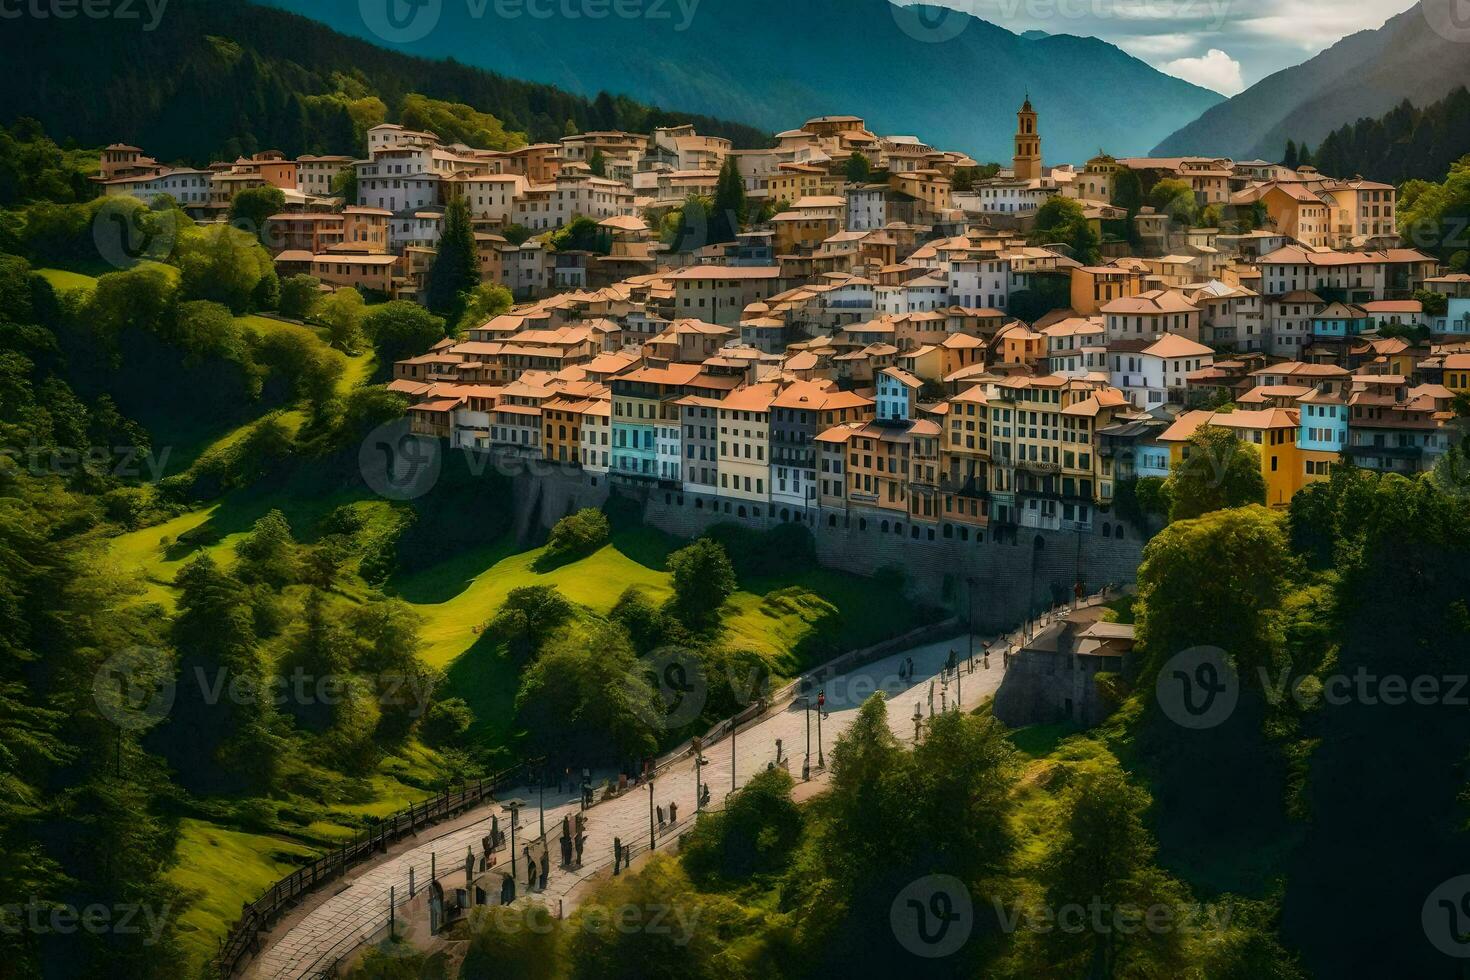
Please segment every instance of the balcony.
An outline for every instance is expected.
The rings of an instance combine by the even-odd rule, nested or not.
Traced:
[[[1345,455],[1356,458],[1367,457],[1379,457],[1387,459],[1417,460],[1423,456],[1425,448],[1417,446],[1377,446],[1369,444],[1349,445],[1343,451]]]
[[[988,497],[989,493],[982,481],[975,479],[956,480],[950,477],[941,477],[939,484],[941,491],[965,497],[984,498]]]

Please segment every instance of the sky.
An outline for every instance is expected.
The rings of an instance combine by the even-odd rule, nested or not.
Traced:
[[[1091,35],[1110,42],[1164,72],[1231,96],[1274,72],[1303,62],[1349,33],[1380,27],[1385,20],[1409,8],[1414,0],[1076,0],[924,0],[958,9],[1013,31],[1038,30],[1053,34]]]

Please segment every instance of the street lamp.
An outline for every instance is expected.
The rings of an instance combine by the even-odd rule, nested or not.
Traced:
[[[807,781],[810,777],[811,722],[811,714],[812,702],[809,695],[803,696],[805,728],[805,754],[803,768],[803,781]]]
[[[524,801],[517,799],[504,801],[503,808],[510,813],[510,846],[511,868],[511,879],[513,883],[518,880],[517,871],[515,841],[515,833],[518,826],[518,817],[521,807],[525,805]]]
[[[691,743],[694,753],[694,760],[696,771],[696,813],[700,812],[702,804],[702,766],[705,762],[702,756],[702,739],[698,736],[691,738]]]
[[[652,780],[648,781],[649,801],[650,843],[650,852],[656,848],[655,823],[654,810],[655,806],[654,799],[654,785]]]
[[[1045,543],[1043,538],[1038,533],[1033,540],[1033,546],[1031,550],[1031,563],[1028,590],[1026,602],[1027,639],[1033,636],[1034,583],[1038,553],[1044,549]]]
[[[973,576],[966,576],[967,590],[967,614],[968,660],[972,667],[974,648],[974,631],[973,608],[975,580]]]
[[[819,690],[817,702],[818,758],[818,767],[825,770],[825,764],[823,751],[822,732],[821,725],[825,703],[825,695],[824,690]]]
[[[961,710],[962,694],[962,676],[963,672],[956,661],[954,673],[956,684],[956,702],[955,700],[956,711]]]

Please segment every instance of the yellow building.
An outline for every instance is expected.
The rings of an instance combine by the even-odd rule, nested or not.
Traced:
[[[1448,355],[1444,358],[1444,386],[1457,394],[1465,394],[1470,393],[1470,354],[1461,353]]]
[[[943,519],[982,526],[987,523],[989,510],[987,497],[989,457],[989,403],[983,387],[976,385],[948,400],[950,408],[946,421],[941,449],[941,510]]]
[[[1080,316],[1090,316],[1100,313],[1103,306],[1114,300],[1138,295],[1144,288],[1142,271],[1118,266],[1081,266],[1070,269],[1070,306]]]
[[[543,455],[547,460],[564,463],[577,463],[581,460],[582,440],[582,421],[586,412],[601,403],[594,400],[569,397],[555,397],[542,402]]]
[[[1221,413],[1199,410],[1184,412],[1159,437],[1158,441],[1169,448],[1171,471],[1190,457],[1190,439],[1201,427],[1213,425],[1230,430],[1239,438],[1255,447],[1259,453],[1261,472],[1267,487],[1267,505],[1283,509],[1306,481],[1301,452],[1297,447],[1299,415],[1296,410],[1270,408],[1261,410]]]
[[[737,389],[721,400],[718,411],[718,462],[719,492],[722,496],[749,501],[758,506],[770,502],[770,407],[779,393],[778,385],[758,384]]]

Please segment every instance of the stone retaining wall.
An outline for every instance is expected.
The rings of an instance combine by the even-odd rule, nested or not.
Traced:
[[[967,616],[972,603],[975,628],[985,630],[1008,628],[1028,614],[1069,599],[1079,578],[1088,594],[1107,584],[1133,584],[1146,537],[1136,527],[1099,513],[1090,528],[1070,531],[1044,530],[1012,526],[978,529],[944,525],[915,522],[873,509],[839,511],[810,508],[786,513],[812,530],[819,562],[826,566],[869,576],[886,569],[901,570],[907,593]],[[524,541],[543,533],[562,517],[583,507],[603,507],[614,493],[639,505],[644,523],[680,537],[694,538],[716,523],[733,522],[761,531],[781,523],[780,509],[737,501],[685,492],[680,488],[632,482],[571,468],[541,467],[513,477],[517,533]]]

